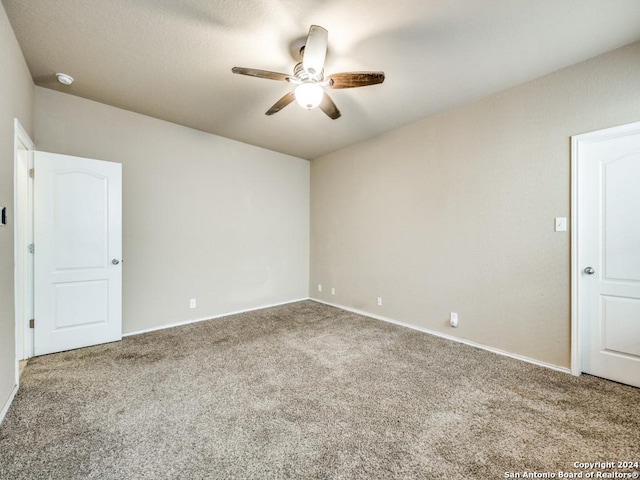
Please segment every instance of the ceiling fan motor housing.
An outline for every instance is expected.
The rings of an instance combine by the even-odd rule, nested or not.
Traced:
[[[303,83],[311,82],[315,83],[322,82],[324,78],[323,76],[324,70],[320,70],[319,72],[311,72],[305,69],[302,62],[299,62],[294,68],[294,76]]]

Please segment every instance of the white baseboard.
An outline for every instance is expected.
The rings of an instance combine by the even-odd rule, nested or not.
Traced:
[[[398,325],[429,334],[485,350],[522,361],[547,368],[565,373],[571,374],[571,369],[544,362],[528,357],[506,351],[467,340],[435,331],[411,324],[399,321],[386,317],[374,314],[361,310],[325,301],[311,297],[309,299],[314,301],[375,319]]]
[[[0,423],[1,425],[11,405],[18,390],[18,385],[16,385],[7,400],[5,404],[0,412]]]
[[[303,298],[295,299],[278,303],[265,305],[242,310],[235,311],[193,319],[181,321],[173,322],[169,324],[125,333],[121,336],[125,337],[166,329],[209,320],[212,320],[224,317],[273,307],[299,302],[305,300],[309,300],[308,296]]]

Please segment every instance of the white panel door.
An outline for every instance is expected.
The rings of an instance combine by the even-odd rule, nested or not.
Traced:
[[[122,335],[121,318],[122,289],[121,268],[122,245],[121,210],[121,164],[35,151],[34,166],[34,312],[35,320],[34,343],[35,356],[120,340]]]
[[[577,230],[578,308],[582,353],[581,362],[583,372],[640,387],[640,123],[574,137],[574,147],[577,151]]]

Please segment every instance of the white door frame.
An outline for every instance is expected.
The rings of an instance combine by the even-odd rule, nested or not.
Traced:
[[[582,373],[581,350],[582,337],[581,332],[583,319],[580,319],[579,300],[579,293],[580,265],[578,265],[579,240],[578,233],[578,175],[580,167],[580,144],[619,136],[640,129],[640,122],[633,123],[577,135],[571,136],[571,373],[577,377]]]
[[[23,314],[29,303],[33,306],[33,270],[27,267],[34,264],[25,261],[28,254],[28,244],[33,242],[33,222],[32,183],[29,178],[29,169],[33,167],[33,153],[35,145],[18,120],[14,119],[14,260],[14,296],[15,324],[16,386],[19,380],[19,360],[33,357],[33,330],[28,327],[27,320]],[[19,153],[20,149],[27,150],[29,154],[27,164],[20,162]],[[19,231],[26,232],[29,241],[19,242]],[[28,201],[24,200],[23,192],[27,192]],[[19,345],[19,338],[23,339],[22,345]]]

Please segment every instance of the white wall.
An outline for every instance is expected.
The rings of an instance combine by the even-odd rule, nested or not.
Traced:
[[[309,162],[55,91],[36,87],[35,116],[35,142],[39,150],[123,163],[123,329],[125,333],[308,297],[309,213]],[[188,309],[189,298],[197,298],[197,309]]]
[[[3,7],[0,2],[0,78],[0,207],[6,207],[8,214],[8,225],[0,228],[0,412],[3,408],[15,387],[15,328],[14,305],[14,221],[13,217],[14,175],[14,118],[18,119],[31,136],[32,130],[34,99],[34,86],[26,64]]]
[[[566,368],[570,362],[570,232],[554,233],[554,216],[570,217],[570,137],[576,134],[640,120],[640,43],[636,43],[458,108],[422,120],[379,137],[312,161],[311,262],[310,288],[312,296]],[[460,328],[452,329],[447,322],[450,311],[459,313]],[[383,307],[376,306],[377,296],[383,297]],[[316,292],[316,284],[323,284],[323,293]],[[336,296],[330,294],[330,287],[336,287]]]

